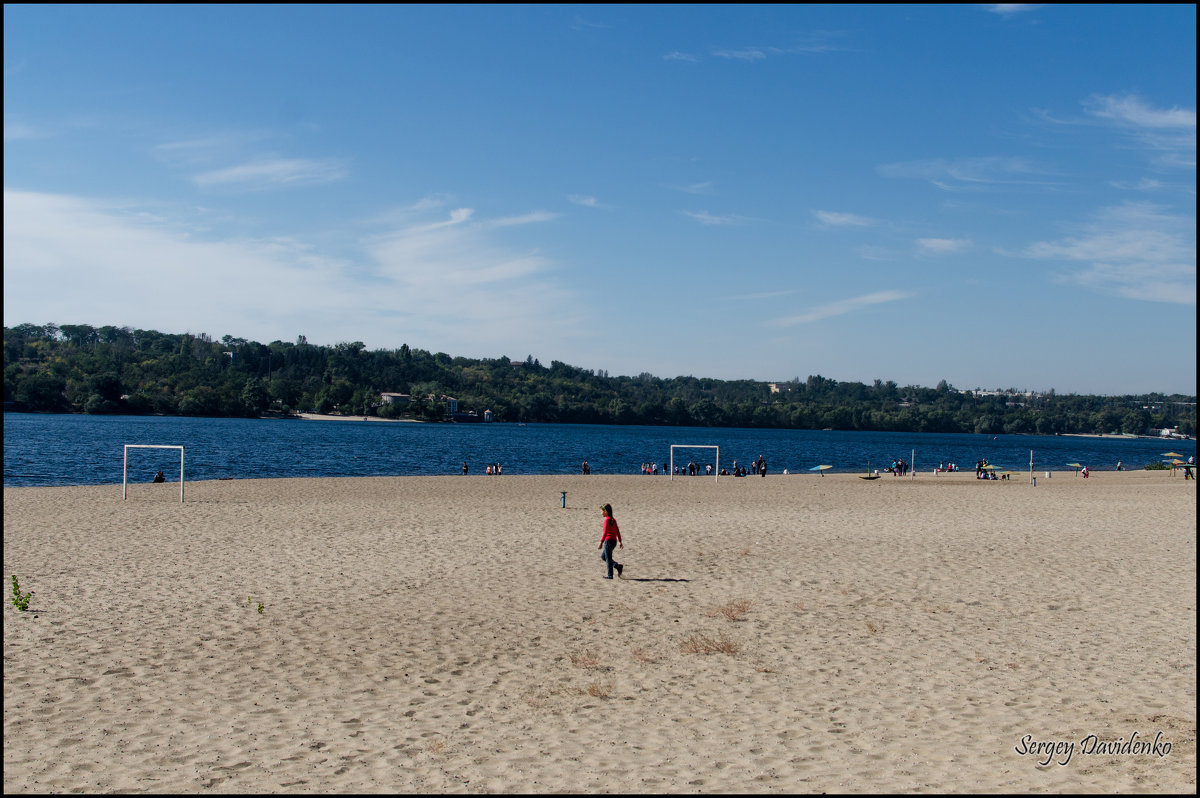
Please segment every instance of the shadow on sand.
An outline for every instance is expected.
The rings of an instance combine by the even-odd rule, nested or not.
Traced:
[[[623,577],[624,581],[647,582],[690,582],[690,579],[676,578],[645,578]]]

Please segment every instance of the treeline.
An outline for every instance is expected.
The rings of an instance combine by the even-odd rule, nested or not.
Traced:
[[[446,397],[456,398],[460,411],[491,412],[496,421],[710,426],[930,432],[1020,433],[1148,433],[1151,429],[1174,428],[1186,435],[1196,434],[1196,397],[1156,394],[1114,397],[1051,393],[1029,397],[1015,391],[983,396],[940,382],[936,387],[898,386],[894,381],[840,382],[817,375],[781,383],[688,377],[614,376],[553,361],[547,368],[531,356],[522,361],[464,358],[409,348],[368,351],[362,341],[321,347],[305,341],[260,343],[226,335],[218,341],[204,334],[173,334],[111,326],[22,324],[4,328],[4,408],[22,411],[244,417],[301,412],[338,413],[441,420],[447,417]],[[381,392],[411,395],[412,402],[401,405],[381,402]]]

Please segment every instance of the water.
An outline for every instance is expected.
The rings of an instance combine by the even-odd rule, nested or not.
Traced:
[[[586,458],[596,474],[637,474],[643,462],[668,463],[671,444],[719,445],[723,467],[764,457],[771,473],[807,473],[816,465],[832,464],[832,472],[865,472],[869,460],[873,468],[886,468],[895,458],[913,459],[918,471],[928,472],[941,463],[953,462],[970,471],[981,457],[1003,468],[1027,472],[1032,449],[1036,471],[1068,469],[1067,463],[1079,462],[1094,470],[1114,470],[1119,459],[1130,469],[1161,461],[1165,452],[1196,455],[1196,441],[1028,436],[541,424],[432,424],[383,422],[65,415],[6,413],[4,417],[4,485],[9,486],[68,485],[121,483],[124,444],[184,445],[186,480],[246,478],[459,474],[464,460],[473,474],[482,474],[487,463],[502,463],[505,474],[575,474]],[[145,482],[160,468],[170,480],[178,478],[179,452],[171,449],[130,449],[129,481]],[[675,464],[716,462],[716,453],[711,449],[676,450]]]

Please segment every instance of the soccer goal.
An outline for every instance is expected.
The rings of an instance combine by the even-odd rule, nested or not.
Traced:
[[[124,447],[123,470],[123,478],[122,482],[123,490],[123,501],[127,496],[127,468],[128,464],[129,450],[135,448],[166,449],[178,449],[180,454],[180,498],[181,504],[184,500],[184,447],[180,445],[146,445],[126,444]]]
[[[716,462],[714,468],[714,478],[718,477],[720,473],[719,458],[719,446],[715,445],[670,445],[670,457],[669,474],[671,479],[673,479],[674,473],[674,453],[677,448],[684,449],[689,449],[710,448],[716,450]]]

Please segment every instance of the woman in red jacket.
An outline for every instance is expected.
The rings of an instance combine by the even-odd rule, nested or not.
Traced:
[[[612,579],[614,567],[618,576],[622,578],[623,565],[614,561],[612,555],[615,547],[623,548],[619,527],[612,513],[611,504],[602,505],[603,520],[602,535],[599,547],[602,551],[601,557],[607,564],[607,579]]]

